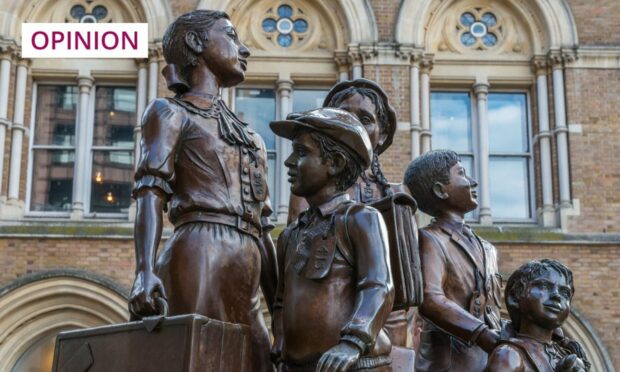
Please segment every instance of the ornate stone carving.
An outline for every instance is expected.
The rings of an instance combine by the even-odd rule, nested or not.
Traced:
[[[279,52],[293,50],[297,51],[320,50],[333,50],[337,47],[335,38],[331,34],[333,30],[320,9],[312,3],[298,0],[269,0],[253,2],[245,0],[236,5],[231,14],[238,25],[244,42],[253,49]],[[235,12],[239,10],[239,16],[235,17]]]

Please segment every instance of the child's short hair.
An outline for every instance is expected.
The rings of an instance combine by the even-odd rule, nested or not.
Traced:
[[[551,259],[544,259],[540,260],[533,260],[523,265],[510,276],[506,285],[505,292],[505,300],[510,317],[512,321],[513,328],[517,333],[520,328],[520,315],[519,308],[514,304],[518,304],[519,300],[526,292],[529,282],[544,273],[550,270],[554,270],[564,277],[571,290],[571,299],[574,293],[573,276],[570,269],[558,261]]]
[[[417,202],[420,210],[432,216],[437,216],[440,211],[436,209],[437,199],[433,192],[433,186],[436,182],[440,182],[445,185],[449,184],[450,178],[450,169],[460,161],[459,157],[454,151],[448,150],[433,150],[418,157],[409,164],[404,177],[404,182]]]

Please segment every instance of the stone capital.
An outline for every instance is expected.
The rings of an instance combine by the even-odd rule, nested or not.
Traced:
[[[352,65],[361,65],[363,61],[363,59],[362,54],[361,54],[359,45],[349,45],[347,52],[349,63]]]
[[[430,74],[431,70],[433,69],[434,61],[434,55],[432,54],[426,54],[422,56],[421,57],[419,64],[420,62],[420,72],[423,74]]]
[[[561,51],[557,50],[552,50],[554,51],[550,51],[547,58],[550,66],[554,69],[562,69],[564,60]]]
[[[93,85],[94,81],[93,77],[87,76],[78,76],[77,78],[79,89],[80,87],[80,93],[86,93],[88,94]]]
[[[537,75],[546,75],[548,67],[550,66],[550,63],[545,56],[536,56],[532,58],[531,63],[532,71]]]
[[[145,68],[149,67],[148,66],[148,59],[140,58],[135,58],[134,61],[138,69]]]
[[[289,96],[292,91],[294,82],[291,80],[285,79],[281,79],[276,81],[276,85],[278,94],[285,96]]]
[[[149,62],[159,62],[164,60],[163,51],[162,45],[158,43],[159,44],[153,44],[149,46],[149,54],[148,58]]]
[[[489,87],[490,85],[486,82],[478,82],[474,84],[472,88],[473,88],[474,92],[478,98],[479,99],[485,99],[489,92]]]
[[[378,55],[378,51],[376,47],[373,45],[361,45],[359,49],[360,49],[360,53],[362,58],[363,63],[368,62],[372,60]]]
[[[339,71],[347,71],[349,66],[349,57],[347,51],[340,50],[334,52],[334,60],[338,66]]]

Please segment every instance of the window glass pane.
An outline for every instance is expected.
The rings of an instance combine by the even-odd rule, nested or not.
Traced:
[[[77,95],[77,87],[73,86],[57,86],[39,85],[37,88],[37,108],[34,138],[35,145],[51,145],[74,146],[75,134],[76,107]]]
[[[241,120],[249,123],[251,127],[259,133],[263,139],[268,150],[275,150],[275,134],[269,129],[269,123],[275,119],[276,106],[275,97],[275,91],[271,89],[236,88],[236,98],[235,103],[236,113]]]
[[[472,152],[471,113],[471,106],[469,93],[463,92],[431,92],[431,115],[432,149],[449,149],[458,152]]]
[[[502,219],[526,219],[530,218],[529,188],[528,175],[528,163],[526,158],[490,157],[489,167],[490,186],[492,217]]]
[[[32,183],[30,207],[31,211],[70,211],[72,203],[72,195],[74,164],[74,151],[60,150],[34,150]]]
[[[328,90],[295,90],[293,96],[293,112],[300,112],[322,107],[323,102],[327,94]]]
[[[135,88],[129,87],[96,87],[94,135],[93,142],[93,146],[110,146],[126,148],[133,148],[133,130],[136,124],[136,97]]]
[[[506,152],[528,152],[527,123],[526,95],[522,93],[490,93],[488,99],[489,141],[489,148],[491,153]]]
[[[101,213],[123,213],[127,212],[130,202],[133,183],[133,151],[107,151],[97,150],[93,152],[93,170],[91,184],[91,204],[90,211]]]

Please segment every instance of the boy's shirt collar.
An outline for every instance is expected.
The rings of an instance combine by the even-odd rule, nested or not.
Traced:
[[[312,207],[301,213],[299,217],[299,223],[302,225],[307,225],[311,221],[312,217],[318,214],[324,217],[333,214],[337,209],[339,205],[345,202],[350,201],[350,196],[345,192],[336,195],[326,202],[322,204],[317,207]]]

